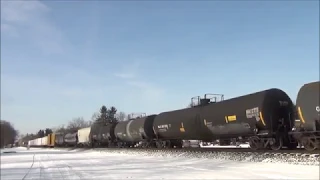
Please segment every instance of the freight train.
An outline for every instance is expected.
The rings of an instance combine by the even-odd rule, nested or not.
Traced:
[[[157,148],[183,148],[183,140],[198,140],[204,142],[211,142],[217,140],[224,142],[228,142],[232,139],[249,142],[250,148],[254,150],[263,149],[267,149],[278,150],[284,147],[291,149],[297,148],[298,143],[302,144],[306,150],[312,151],[319,148],[320,136],[320,119],[319,94],[320,81],[303,85],[299,91],[296,102],[296,109],[290,97],[283,91],[275,88],[265,90],[226,100],[223,99],[223,95],[215,95],[209,99],[207,94],[203,98],[197,97],[198,105],[192,107],[171,111],[165,112],[155,115],[142,116],[134,118],[114,124],[94,124],[90,127],[79,129],[78,131],[65,134],[52,134],[42,140],[36,139],[29,142],[29,146],[43,146],[47,142],[48,146],[68,147],[75,146],[104,147],[121,147],[125,148],[130,147]],[[301,121],[297,125],[295,116],[296,111]]]

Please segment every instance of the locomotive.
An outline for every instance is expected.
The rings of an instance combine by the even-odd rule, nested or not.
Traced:
[[[194,106],[187,108],[164,112],[158,114],[148,115],[144,115],[114,124],[105,124],[97,123],[87,128],[80,129],[76,132],[63,135],[62,142],[59,134],[55,137],[56,146],[79,146],[102,147],[121,147],[125,148],[132,147],[155,148],[183,148],[183,140],[196,140],[204,142],[211,142],[217,140],[228,142],[232,139],[249,142],[250,146],[253,150],[264,149],[278,150],[285,147],[291,149],[297,148],[298,142],[303,145],[306,150],[312,151],[319,148],[320,123],[319,92],[320,82],[314,82],[302,86],[298,94],[296,104],[297,110],[288,95],[283,91],[279,89],[273,88],[245,95],[230,99],[224,100],[223,95],[211,94],[206,94],[203,98],[197,97],[198,104]],[[295,112],[297,111],[301,121],[300,125],[295,123]],[[210,95],[214,97],[209,98]]]

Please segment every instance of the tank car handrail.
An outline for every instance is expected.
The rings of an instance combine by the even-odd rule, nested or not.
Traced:
[[[192,107],[193,107],[200,104],[200,101],[201,97],[199,96],[195,96],[191,98],[191,103]],[[195,99],[196,99],[197,97],[197,102],[195,105],[194,100]]]
[[[134,120],[132,119],[142,118],[147,116],[147,113],[130,113],[132,114],[128,114],[128,120]]]
[[[223,101],[224,99],[224,94],[217,94],[207,93],[204,95],[204,99],[207,99],[207,96],[210,95],[215,96],[211,98],[208,99],[215,99],[215,102],[217,102],[217,97],[220,96],[220,101]]]
[[[201,96],[196,96],[191,98],[191,107],[199,106],[200,105],[205,105],[201,103],[205,103],[206,104],[219,102],[224,100],[224,94],[218,94],[210,93],[206,93],[205,95],[204,93],[204,97],[202,100]],[[194,99],[197,99],[197,103],[194,103]],[[212,97],[208,98],[209,95],[214,97]],[[221,100],[218,100],[218,98],[219,96],[220,97],[219,99]],[[210,101],[205,101],[205,100],[209,100]],[[213,99],[215,100],[212,100]]]

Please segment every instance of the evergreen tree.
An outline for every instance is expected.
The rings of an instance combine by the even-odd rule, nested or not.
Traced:
[[[37,134],[39,138],[41,138],[45,136],[45,134],[44,130],[39,130]]]
[[[48,128],[46,128],[45,133],[44,132],[45,136],[46,136],[52,133],[53,133],[52,129]]]
[[[108,110],[104,104],[100,109],[100,116],[96,119],[96,123],[104,123],[104,124],[108,123]]]
[[[119,121],[115,118],[117,117],[115,116],[117,112],[117,110],[113,105],[108,111],[108,119],[110,124],[116,123]]]

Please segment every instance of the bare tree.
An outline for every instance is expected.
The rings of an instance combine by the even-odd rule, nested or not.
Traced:
[[[67,129],[72,131],[75,130],[82,128],[88,127],[89,126],[87,121],[84,120],[83,117],[79,117],[77,118],[73,118],[72,121],[71,120],[68,124]]]
[[[10,122],[4,120],[0,120],[1,137],[0,138],[1,141],[0,146],[1,148],[8,144],[13,144],[15,140],[18,135],[18,131],[16,130]]]
[[[122,112],[117,113],[117,115],[116,115],[118,120],[121,121],[125,121],[126,119],[126,113],[121,111]]]
[[[60,126],[53,128],[53,132],[56,133],[65,133],[66,131],[65,125],[60,125]]]
[[[88,126],[92,126],[95,121],[90,120],[88,121],[87,122]]]
[[[28,141],[32,140],[39,137],[37,136],[39,135],[31,134],[27,134],[25,135],[19,139],[19,142],[20,146],[26,146],[28,143]]]
[[[100,113],[98,112],[94,112],[91,117],[91,121],[95,122],[96,120],[100,118]]]

